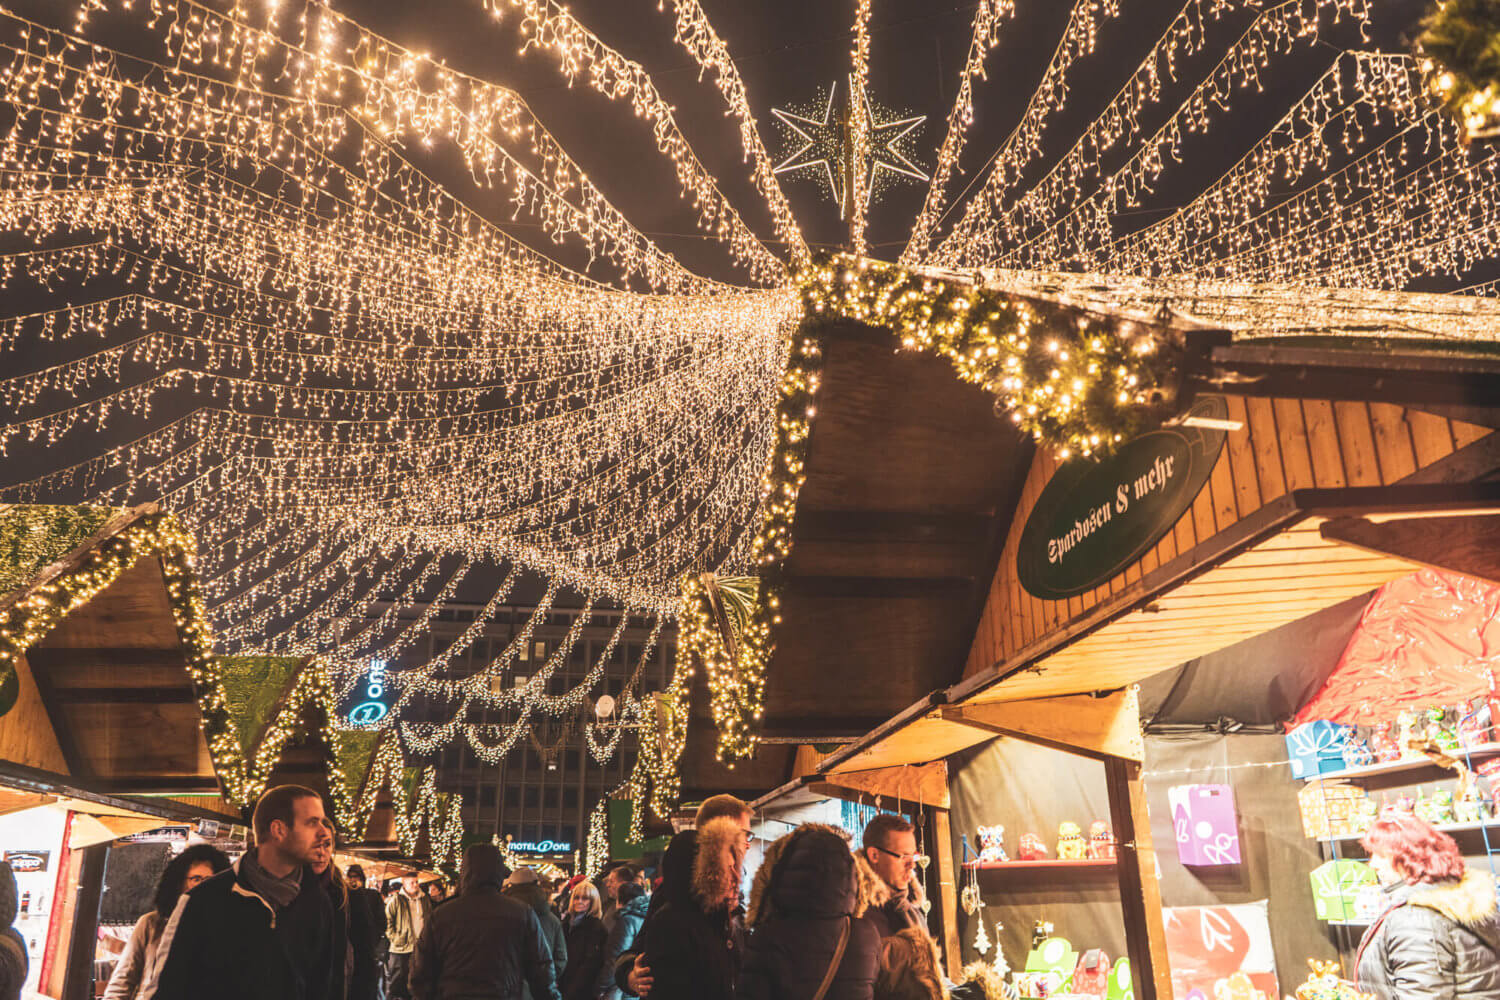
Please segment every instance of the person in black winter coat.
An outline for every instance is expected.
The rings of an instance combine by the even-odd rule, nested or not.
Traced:
[[[844,836],[833,827],[806,823],[770,846],[752,886],[748,915],[749,933],[737,996],[742,1000],[776,1000],[789,997],[812,998],[832,968],[834,974],[824,1000],[871,1000],[879,962],[881,934],[869,913],[889,897],[889,890],[862,859],[854,857]]]
[[[12,925],[18,914],[18,896],[17,885],[12,869],[8,863],[0,861],[0,1000],[17,1000],[29,972],[29,959],[24,939]]]
[[[536,914],[552,961],[555,979],[560,983],[566,968],[568,957],[566,942],[561,921],[552,910],[545,890],[539,883],[536,872],[529,868],[518,868],[506,881],[504,891],[506,895],[530,906]],[[535,1000],[530,991],[523,983],[522,1000]]]
[[[621,956],[633,947],[647,916],[649,899],[644,888],[638,884],[631,882],[618,886],[613,926],[607,930],[603,967],[596,978],[596,996],[606,1000],[621,1000],[622,991],[615,985],[613,971]]]
[[[300,786],[283,785],[267,791],[256,805],[253,821],[257,845],[229,870],[214,876],[180,897],[158,943],[156,965],[139,1000],[326,1000],[332,994],[335,961],[342,965],[343,955],[335,953],[334,910],[326,890],[310,867],[332,842],[318,793]]]
[[[497,846],[476,842],[465,851],[460,894],[432,911],[414,951],[408,980],[415,1000],[458,1000],[471,997],[518,998],[525,982],[535,1000],[561,1000],[549,951],[537,916],[530,906],[502,894],[503,881],[508,873]]]
[[[351,865],[346,873],[349,887],[350,944],[353,958],[353,968],[348,991],[349,1000],[379,1000],[382,979],[381,944],[385,931],[384,903],[378,891],[366,887],[365,873],[360,865]]]
[[[600,975],[613,966],[605,967],[604,956],[607,934],[601,919],[601,902],[597,888],[589,881],[579,881],[572,890],[568,907],[562,918],[568,957],[567,966],[559,985],[564,1000],[598,1000],[600,993],[597,987]]]
[[[670,854],[663,859],[664,883],[658,895],[667,894],[642,930],[645,938],[643,958],[652,975],[651,1000],[732,1000],[738,978],[743,944],[743,910],[739,901],[739,888],[746,845],[745,832],[737,821],[722,816],[697,829],[690,878],[673,877]]]
[[[1373,866],[1384,884],[1388,905],[1362,939],[1356,961],[1357,986],[1383,1000],[1500,1000],[1500,908],[1491,874],[1467,869],[1454,839],[1413,815],[1393,813],[1378,819],[1363,838]]]

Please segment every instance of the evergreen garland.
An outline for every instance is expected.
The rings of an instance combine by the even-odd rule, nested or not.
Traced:
[[[1447,109],[1457,116],[1470,139],[1500,135],[1500,0],[1445,0],[1434,6],[1424,19],[1416,47],[1418,56],[1431,88]]]

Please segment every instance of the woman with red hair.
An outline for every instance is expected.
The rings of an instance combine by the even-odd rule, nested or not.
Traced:
[[[1388,813],[1376,821],[1362,840],[1387,896],[1385,911],[1367,931],[1361,943],[1356,964],[1358,987],[1373,992],[1380,1000],[1500,1000],[1500,911],[1492,875],[1467,869],[1455,841],[1420,818],[1404,813]]]

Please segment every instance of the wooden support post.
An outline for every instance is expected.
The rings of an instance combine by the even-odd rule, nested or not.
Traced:
[[[958,868],[955,863],[949,809],[933,809],[933,848],[931,852],[932,865],[938,872],[938,904],[942,926],[942,949],[948,977],[955,982],[961,981],[962,955],[957,926],[957,911],[958,907],[956,879]]]
[[[1167,1000],[1173,996],[1162,912],[1162,901],[1156,873],[1156,862],[1139,762],[1107,757],[1104,762],[1111,814],[1118,845],[1117,872],[1130,962],[1137,1000]]]

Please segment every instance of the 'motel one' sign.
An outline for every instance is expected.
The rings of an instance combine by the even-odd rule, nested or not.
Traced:
[[[386,669],[383,662],[375,661],[371,666],[365,679],[362,691],[363,700],[357,702],[349,711],[347,717],[350,723],[359,726],[373,725],[384,719],[390,710],[386,697],[387,692]]]

